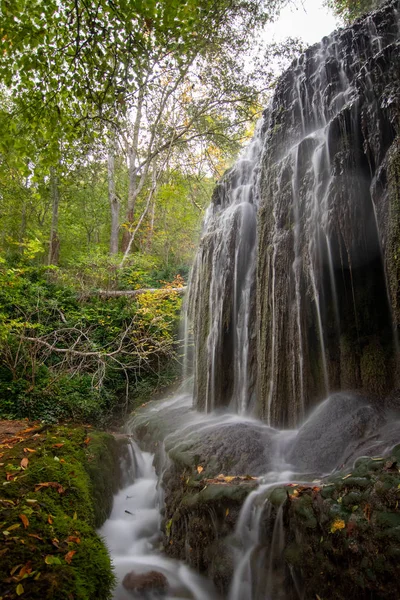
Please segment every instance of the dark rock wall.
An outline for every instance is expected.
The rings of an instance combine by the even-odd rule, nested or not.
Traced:
[[[399,385],[398,335],[400,318],[400,10],[398,1],[389,3],[347,29],[339,30],[307,50],[281,78],[251,148],[261,144],[262,148],[244,155],[216,187],[194,268],[189,305],[194,327],[195,405],[205,411],[229,405],[239,412],[253,408],[256,415],[273,426],[293,427],[303,420],[313,406],[334,390],[357,390],[379,400]],[[257,238],[254,252],[254,215],[257,214]]]
[[[379,398],[396,385],[396,331],[399,321],[398,297],[399,189],[400,61],[398,3],[391,3],[347,29],[335,33],[307,51],[280,80],[274,98],[261,175],[257,288],[258,306],[258,413],[273,425],[294,426],[311,406],[332,390],[357,389]]]

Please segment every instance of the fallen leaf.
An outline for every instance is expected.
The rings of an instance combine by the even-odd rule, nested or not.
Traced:
[[[28,466],[29,461],[27,457],[25,457],[21,460],[20,464],[21,468],[25,470]]]
[[[340,519],[335,519],[335,520],[332,524],[330,529],[331,533],[335,533],[336,531],[344,529],[346,525],[344,520]]]
[[[372,513],[371,506],[368,504],[367,503],[363,510],[364,515],[365,517],[368,521],[369,522],[371,518],[371,511]]]
[[[36,430],[39,429],[35,426],[36,427],[32,427],[22,430],[21,432],[22,434],[31,432]]]
[[[36,534],[28,534],[28,536],[36,539],[40,541],[44,541],[43,538]]]
[[[29,498],[25,499],[25,502],[29,504],[36,504],[38,501],[36,499],[32,499]]]
[[[345,480],[352,476],[352,473],[350,473],[348,474],[341,479],[344,480]]]
[[[23,564],[19,564],[15,566],[11,569],[10,574],[12,577],[16,571],[23,566],[21,565]]]
[[[62,564],[60,559],[58,557],[51,555],[46,555],[45,559],[45,563],[48,565],[60,565]]]
[[[53,444],[52,447],[55,448],[60,448],[65,444],[63,443],[55,443],[57,444]]]
[[[7,527],[7,531],[11,531],[16,529],[20,527],[20,524],[18,523],[16,524],[15,524],[9,527]]]
[[[69,543],[75,543],[80,544],[80,538],[76,536],[68,536],[67,541]]]
[[[25,514],[20,514],[19,517],[21,520],[23,524],[25,529],[29,527],[29,521]]]
[[[22,596],[20,595],[24,594],[24,589],[22,585],[23,584],[18,584],[18,586],[16,588],[16,593],[18,596]]]
[[[227,508],[225,512],[225,516],[228,516],[230,511],[229,512],[229,508]]]
[[[70,550],[64,557],[65,561],[69,564],[71,564],[72,559],[74,555],[77,552],[74,550]]]
[[[43,488],[47,488],[49,487],[56,488],[59,494],[61,494],[65,492],[65,491],[61,484],[60,484],[56,482],[47,482],[43,483],[40,483],[35,486],[35,491],[39,491]]]
[[[203,467],[199,465],[196,469],[199,474],[200,474],[204,471],[204,467]]]
[[[77,517],[77,512],[75,511],[73,516],[73,520],[77,520],[78,516]]]
[[[6,480],[9,482],[14,480],[15,476],[14,474],[7,472],[6,473]]]
[[[28,561],[21,569],[18,575],[19,578],[23,578],[25,575],[29,575],[32,571],[32,561]]]
[[[50,525],[53,524],[53,520],[51,515],[48,515],[47,521]]]
[[[87,446],[89,443],[91,438],[89,437],[88,437],[84,440],[84,444]]]
[[[35,453],[36,451],[37,450],[33,449],[27,447],[23,449],[24,453]]]

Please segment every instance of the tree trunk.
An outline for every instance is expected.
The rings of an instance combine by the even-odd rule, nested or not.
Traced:
[[[150,252],[152,248],[153,244],[154,231],[155,217],[156,199],[154,196],[151,209],[151,215],[150,222],[149,231],[147,239],[147,251]]]
[[[129,180],[128,199],[126,219],[126,227],[123,232],[121,251],[125,253],[129,245],[131,234],[131,229],[133,225],[135,208],[137,196],[137,177],[136,158],[136,154],[132,148],[129,148],[129,155],[128,168]]]
[[[55,167],[50,167],[50,183],[52,206],[52,221],[51,225],[49,249],[48,260],[48,265],[58,265],[60,245],[58,234],[59,199],[59,189],[57,173]]]
[[[121,251],[125,254],[130,246],[131,232],[133,225],[136,200],[144,184],[148,167],[144,169],[138,183],[138,166],[137,162],[139,142],[139,135],[141,126],[144,94],[144,86],[140,87],[138,101],[133,131],[132,141],[128,148],[128,162],[129,184],[127,209],[126,218],[126,227],[123,232]]]
[[[118,254],[119,215],[120,209],[120,204],[115,191],[115,139],[113,135],[108,152],[108,194],[111,212],[111,223],[110,246],[110,255],[112,256]]]

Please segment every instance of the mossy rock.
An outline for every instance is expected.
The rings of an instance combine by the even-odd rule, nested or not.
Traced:
[[[13,600],[19,597],[44,600],[94,600],[107,600],[111,595],[114,579],[110,558],[103,542],[96,533],[96,528],[109,516],[113,495],[118,485],[118,445],[113,436],[83,426],[60,426],[28,428],[0,447],[1,460],[0,475],[3,484],[0,493],[0,526],[2,538],[0,572],[0,596],[5,600]]]
[[[324,479],[321,484],[314,486],[279,487],[274,490],[273,495],[280,499],[286,498],[281,506],[285,533],[285,545],[283,556],[288,569],[295,572],[306,598],[322,597],[332,600],[344,600],[350,596],[356,600],[363,600],[367,597],[381,600],[398,597],[400,543],[400,478],[398,466],[399,445],[385,456],[374,458],[361,457],[357,460],[351,472],[336,473]],[[330,584],[334,579],[335,587]]]

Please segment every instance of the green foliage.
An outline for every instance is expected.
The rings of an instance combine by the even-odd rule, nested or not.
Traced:
[[[379,6],[379,0],[327,0],[327,6],[333,10],[335,14],[341,18],[347,24],[351,24],[353,21]]]
[[[134,301],[123,298],[103,300],[95,296],[80,300],[76,291],[54,281],[54,269],[23,267],[7,268],[4,264],[0,269],[0,312],[2,316],[0,330],[0,418],[19,418],[26,417],[52,422],[68,419],[103,424],[129,408],[145,378],[150,378],[150,387],[157,388],[163,370],[169,362],[176,360],[176,336],[181,300],[177,294],[162,291],[158,294],[145,294]]]

